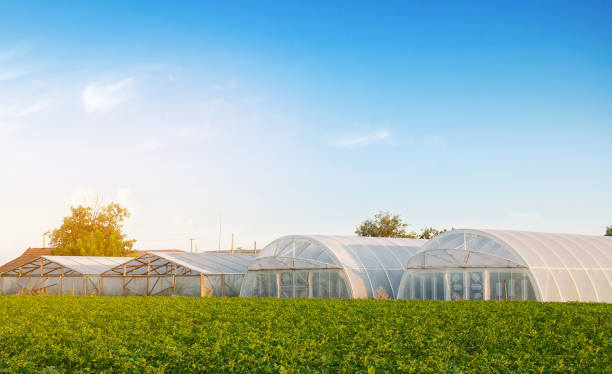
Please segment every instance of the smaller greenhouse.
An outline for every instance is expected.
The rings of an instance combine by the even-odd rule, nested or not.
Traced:
[[[399,297],[409,299],[468,300],[523,300],[612,302],[612,238],[586,235],[538,233],[531,232],[496,230],[466,230],[447,232],[431,240],[413,257],[409,260],[399,288]]]
[[[396,298],[400,280],[409,259],[424,244],[426,240],[412,239],[360,237],[355,236],[295,235],[280,238],[267,245],[258,255],[256,259],[248,268],[248,272],[241,290],[241,296],[250,297],[311,298]]]
[[[41,256],[29,262],[6,271],[0,275],[0,293],[4,295],[103,295],[105,290],[101,273],[113,267],[130,260],[130,257],[100,257],[78,256]]]
[[[226,253],[208,252],[200,253],[164,252],[146,253],[114,267],[103,274],[105,284],[112,284],[115,295],[160,296],[191,296],[195,297],[230,296],[238,296],[249,263],[255,259],[255,253]]]

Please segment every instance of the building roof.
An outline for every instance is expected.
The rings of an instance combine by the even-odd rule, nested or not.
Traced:
[[[293,235],[280,238],[267,245],[258,255],[256,261],[249,265],[249,271],[266,270],[299,269],[328,269],[333,268],[345,270],[353,297],[359,298],[373,297],[381,287],[389,295],[394,297],[397,293],[402,274],[408,261],[420,248],[427,241],[420,239],[392,238],[349,236],[315,235]]]
[[[182,252],[150,252],[114,267],[105,272],[105,275],[122,275],[125,270],[126,275],[145,275],[149,272],[150,275],[194,275],[203,274],[207,275],[222,274],[246,274],[248,264],[254,260],[256,255],[253,253],[229,253],[207,252],[194,253]]]
[[[160,250],[134,250],[132,254],[136,257],[143,255],[147,253],[154,253],[161,252],[165,253],[172,252],[184,252],[183,250],[173,249],[162,249]]]
[[[61,274],[68,275],[98,275],[107,270],[115,266],[130,260],[132,257],[112,257],[90,256],[40,256],[25,263],[19,264],[3,272],[3,275],[39,275],[39,269],[46,276],[56,276]]]
[[[95,275],[100,274],[113,267],[126,262],[132,259],[132,257],[112,257],[90,256],[42,256],[46,259],[84,275]]]
[[[20,255],[20,256],[8,262],[0,267],[0,273],[5,272],[23,265],[31,261],[36,259],[41,256],[47,255],[51,255],[52,248],[29,248]]]
[[[477,230],[464,229],[447,232],[429,241],[409,263],[407,267],[484,267],[494,259],[498,267],[505,261],[509,263],[508,267],[518,266],[530,269],[543,301],[601,301],[612,302],[612,237],[502,230]],[[457,253],[473,253],[478,256],[466,255],[461,257]],[[450,251],[443,256],[438,254],[442,249]],[[470,264],[477,260],[478,265]]]
[[[267,245],[257,256],[258,261],[268,257],[280,257],[296,259],[305,264],[309,262],[312,266],[307,267],[330,267],[326,265],[347,268],[386,269],[403,269],[411,256],[415,254],[426,241],[421,239],[393,238],[328,235],[292,235],[280,238]],[[250,268],[257,270],[259,264],[253,263]]]
[[[55,248],[29,248],[20,255],[20,256],[6,263],[0,267],[0,274],[19,267],[28,263],[42,256],[52,256],[52,250]],[[142,255],[146,253],[165,252],[183,252],[182,250],[174,249],[169,249],[165,250],[135,250],[133,253],[135,257]],[[71,256],[74,257],[82,257],[80,256]]]

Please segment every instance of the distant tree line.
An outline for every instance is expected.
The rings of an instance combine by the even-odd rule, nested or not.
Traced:
[[[612,236],[612,226],[608,226],[606,229],[605,237],[606,236]]]
[[[381,237],[404,238],[430,239],[449,230],[446,229],[436,229],[432,227],[427,227],[419,231],[407,231],[408,224],[404,223],[402,219],[399,215],[389,212],[381,211],[363,222],[356,228],[355,233],[360,236],[369,237]]]

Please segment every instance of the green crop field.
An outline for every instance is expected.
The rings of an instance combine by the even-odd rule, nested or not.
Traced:
[[[282,300],[276,299],[137,297],[6,297],[0,297],[0,372],[169,372],[352,372],[375,373],[395,371],[404,372],[602,372],[611,373],[612,305],[598,304],[515,302],[459,302],[368,300]]]

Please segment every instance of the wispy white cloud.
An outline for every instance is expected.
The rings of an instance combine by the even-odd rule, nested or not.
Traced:
[[[238,81],[234,79],[231,79],[220,83],[216,83],[211,85],[211,89],[215,90],[226,91],[231,91],[238,87]]]
[[[23,61],[16,61],[15,59],[26,54],[30,51],[30,48],[25,46],[20,46],[0,51],[0,63],[4,66],[0,66],[0,82],[12,80],[20,78],[29,74],[36,70],[34,67],[24,65]]]
[[[29,68],[0,68],[0,82],[12,80],[20,78],[33,72],[33,69]]]
[[[27,54],[31,51],[32,47],[27,43],[21,43],[21,44],[6,48],[0,51],[0,63],[4,61],[12,59],[16,57],[22,56]]]
[[[46,108],[47,104],[48,103],[40,101],[24,107],[12,106],[0,106],[0,119],[15,119],[27,117],[34,114],[38,113]]]
[[[390,133],[387,129],[382,129],[373,134],[359,136],[355,136],[345,137],[337,140],[333,143],[341,147],[348,148],[369,145],[375,143],[388,142],[390,137]]]
[[[106,85],[97,85],[91,84],[86,86],[82,93],[82,101],[86,110],[91,113],[103,113],[119,105],[124,103],[132,98],[134,94],[133,87],[135,83],[135,79],[131,77],[118,82]]]
[[[444,148],[448,145],[448,141],[446,138],[436,135],[429,135],[425,137],[425,140],[428,145],[433,147]]]

